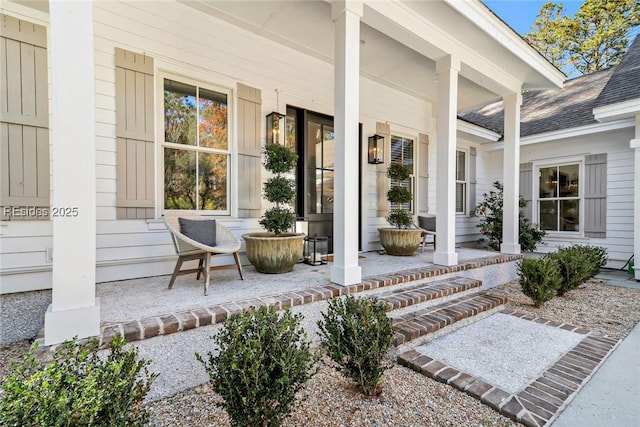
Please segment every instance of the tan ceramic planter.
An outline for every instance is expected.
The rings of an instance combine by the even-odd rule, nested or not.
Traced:
[[[387,228],[379,228],[380,242],[387,254],[399,256],[412,256],[421,243],[422,229],[409,229]]]
[[[302,258],[304,235],[303,233],[284,233],[278,236],[272,233],[263,232],[259,233],[247,233],[242,236],[246,244],[246,254],[248,259],[254,266],[258,272],[272,274],[289,272],[293,269],[298,260]]]

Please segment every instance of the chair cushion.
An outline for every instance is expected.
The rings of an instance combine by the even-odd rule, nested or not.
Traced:
[[[181,233],[195,241],[208,246],[216,246],[216,219],[208,220],[194,220],[180,217],[178,218],[180,226]]]

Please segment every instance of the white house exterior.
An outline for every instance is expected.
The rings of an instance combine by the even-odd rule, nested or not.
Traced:
[[[384,174],[390,158],[399,154],[413,165],[414,214],[436,214],[439,239],[433,261],[444,266],[457,264],[456,242],[477,240],[476,220],[470,216],[476,201],[496,176],[505,182],[504,253],[518,253],[517,210],[521,91],[561,87],[563,76],[479,1],[260,1],[252,2],[162,1],[32,2],[3,0],[0,5],[2,51],[0,162],[2,178],[0,236],[0,342],[28,336],[44,319],[46,345],[72,337],[96,335],[99,330],[99,302],[95,297],[95,283],[171,273],[176,255],[162,218],[165,207],[188,203],[223,222],[238,235],[259,229],[258,218],[264,209],[259,193],[266,174],[260,165],[260,148],[266,143],[266,115],[273,111],[299,118],[316,117],[328,131],[334,163],[315,168],[333,179],[330,201],[334,260],[330,280],[343,286],[361,281],[357,252],[379,249],[377,227],[385,224],[387,179]],[[168,99],[173,93],[198,116],[195,141],[171,138],[167,123]],[[507,107],[506,124],[498,133],[456,119],[459,112],[502,99]],[[180,155],[199,160],[192,173],[194,201],[186,201],[168,168]],[[367,164],[366,138],[375,133],[385,136],[385,165]],[[204,159],[224,171],[210,189],[199,171],[208,167]],[[216,104],[215,138],[206,141],[206,108]],[[486,154],[482,142],[499,139],[504,134],[505,151]],[[192,105],[185,101],[193,91],[198,100]]]
[[[525,93],[522,111],[520,150],[520,194],[530,202],[527,213],[532,221],[548,231],[543,244],[538,246],[537,251],[545,252],[573,244],[590,244],[607,248],[609,256],[609,268],[623,268],[634,256],[636,263],[634,275],[640,281],[640,269],[637,262],[640,257],[640,202],[639,187],[640,165],[638,137],[640,130],[640,38],[635,39],[622,62],[617,66],[567,81],[561,90],[535,91]],[[461,114],[465,119],[494,130],[501,126],[503,105],[499,102]],[[503,159],[501,142],[489,142],[483,146],[488,169],[494,171],[500,169]],[[500,180],[500,174],[495,174],[491,179]]]

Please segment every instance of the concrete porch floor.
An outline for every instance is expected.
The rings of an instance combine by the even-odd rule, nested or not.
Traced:
[[[212,271],[209,295],[203,296],[203,279],[196,280],[196,274],[179,276],[171,290],[167,289],[170,275],[102,283],[97,285],[97,295],[100,299],[101,311],[101,319],[104,324],[116,323],[200,307],[205,307],[227,302],[283,293],[290,291],[326,285],[330,283],[330,263],[324,265],[314,266],[298,263],[292,272],[274,275],[258,273],[252,265],[244,266],[244,280],[240,280],[236,269]],[[381,255],[376,252],[362,253],[359,259],[363,278],[385,275],[412,269],[433,266],[433,249],[425,249],[424,253],[417,252],[413,257],[402,257]],[[484,250],[467,248],[457,248],[459,264],[472,259],[495,256],[499,253]]]

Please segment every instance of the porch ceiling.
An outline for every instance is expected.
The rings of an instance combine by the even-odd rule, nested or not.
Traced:
[[[334,29],[331,17],[331,4],[324,1],[227,1],[181,0],[182,2],[203,12],[224,20],[254,33],[330,63],[333,63]],[[400,27],[391,20],[366,5],[361,30],[361,49],[360,56],[361,74],[370,79],[417,97],[435,100],[437,96],[437,83],[434,58],[444,56],[444,51]],[[501,97],[487,88],[483,77],[466,67],[471,72],[461,72],[458,95],[458,109],[463,110],[496,101]],[[428,9],[433,2],[418,1],[406,3],[418,14],[430,13]],[[484,36],[472,47],[485,51],[496,48],[496,43],[484,46],[490,36]],[[478,32],[467,20],[466,24],[455,22],[456,26],[467,25],[463,33]],[[440,10],[439,18],[444,19],[445,10]],[[447,8],[447,4],[439,4],[440,8]],[[456,16],[455,11],[450,8],[449,13]],[[396,36],[399,31],[405,36]]]

